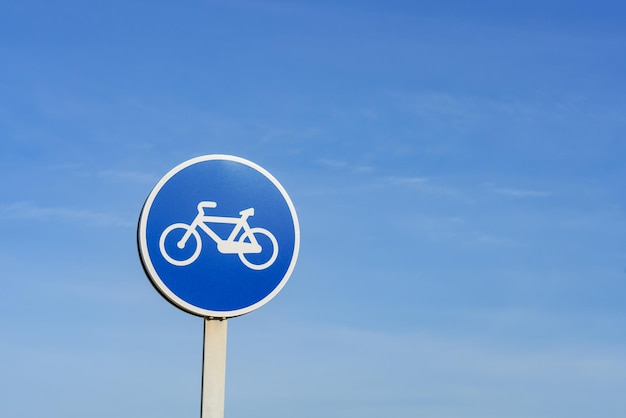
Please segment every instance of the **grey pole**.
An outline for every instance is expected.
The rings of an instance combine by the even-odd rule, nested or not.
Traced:
[[[220,319],[204,318],[204,336],[202,378],[201,418],[224,418],[225,379],[226,357],[227,323],[227,319]]]

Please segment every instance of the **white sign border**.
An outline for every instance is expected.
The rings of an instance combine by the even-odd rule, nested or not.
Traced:
[[[145,202],[140,214],[137,233],[139,254],[144,270],[151,282],[163,297],[179,308],[189,313],[206,318],[229,318],[243,315],[259,308],[276,296],[283,288],[293,272],[298,257],[300,244],[300,231],[298,218],[292,201],[284,188],[273,175],[260,166],[244,158],[223,154],[210,154],[196,157],[183,162],[172,169],[155,185]],[[176,174],[191,165],[212,160],[232,161],[243,164],[263,174],[280,191],[288,206],[292,217],[294,229],[294,249],[290,264],[284,276],[274,290],[261,300],[247,307],[229,311],[214,311],[198,307],[185,301],[172,292],[163,282],[153,265],[149,255],[146,237],[147,219],[155,198],[165,184]]]

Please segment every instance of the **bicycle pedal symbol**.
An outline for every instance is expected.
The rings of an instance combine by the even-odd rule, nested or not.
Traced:
[[[244,265],[253,270],[262,270],[271,266],[277,258],[278,252],[278,242],[272,233],[265,229],[257,227],[251,228],[248,223],[248,218],[254,215],[254,208],[249,208],[239,212],[240,217],[209,216],[205,214],[205,209],[217,208],[217,203],[212,201],[202,201],[197,205],[198,213],[191,224],[175,223],[166,228],[160,236],[159,246],[162,256],[171,264],[177,266],[186,266],[193,263],[199,256],[202,249],[202,239],[197,229],[202,230],[216,242],[218,251],[222,254],[237,254]],[[267,237],[261,241],[267,244],[267,238],[271,244],[271,256],[266,260],[259,262],[254,257],[254,262],[249,260],[245,255],[254,254],[261,254],[264,249],[259,243],[257,238],[262,236]],[[227,239],[223,239],[207,225],[208,223],[219,224],[233,224],[233,229]],[[170,237],[177,238],[182,232],[182,237],[177,241],[175,246],[170,245],[166,250],[166,240]],[[173,254],[176,249],[185,250],[178,254]],[[191,257],[185,255],[193,251]]]

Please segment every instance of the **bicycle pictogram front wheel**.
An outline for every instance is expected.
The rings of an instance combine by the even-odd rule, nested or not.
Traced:
[[[177,266],[185,266],[194,262],[198,257],[202,248],[202,240],[197,230],[189,225],[182,223],[175,223],[164,230],[160,237],[159,244],[160,251],[163,257],[171,264]],[[188,234],[188,238],[184,241],[181,240]]]
[[[240,252],[239,251],[238,255],[242,263],[249,268],[255,270],[262,270],[267,268],[273,264],[278,255],[278,243],[274,235],[264,228],[260,228],[252,228],[241,236],[238,241],[242,243],[246,242],[258,242],[261,247],[261,252],[257,254]]]

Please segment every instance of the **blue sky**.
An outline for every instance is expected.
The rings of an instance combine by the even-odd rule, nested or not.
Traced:
[[[626,164],[625,8],[619,1],[427,2],[317,1],[51,2],[25,1],[0,4],[0,293],[0,409],[5,417],[197,416],[199,411],[202,320],[173,308],[153,290],[140,267],[135,242],[136,224],[143,201],[160,177],[180,162],[202,154],[227,153],[250,159],[274,173],[291,195],[300,219],[302,238],[299,262],[290,281],[277,297],[255,312],[229,321],[226,409],[227,417],[541,417],[626,416],[626,237]]]

